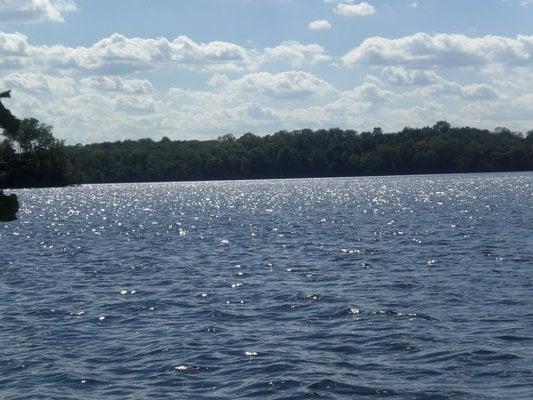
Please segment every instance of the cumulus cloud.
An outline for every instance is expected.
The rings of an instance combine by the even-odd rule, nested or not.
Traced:
[[[370,4],[366,2],[356,3],[358,4],[343,3],[337,4],[334,9],[334,12],[337,14],[350,17],[357,16],[367,16],[371,15],[375,13],[375,7]]]
[[[44,57],[50,66],[61,68],[71,68],[112,73],[131,72],[155,68],[162,65],[204,69],[217,68],[225,68],[231,70],[238,70],[244,68],[249,59],[246,50],[240,46],[231,43],[218,41],[207,43],[197,43],[185,36],[180,36],[171,41],[165,38],[128,38],[119,34],[114,34],[109,37],[101,40],[90,47],[84,47],[70,48],[61,46],[36,48],[35,53]]]
[[[73,93],[75,90],[75,81],[70,77],[59,77],[28,72],[24,73],[11,73],[4,77],[0,81],[0,87],[7,87],[16,89],[20,89],[31,94],[51,94],[51,93],[64,95]]]
[[[493,63],[516,64],[524,64],[533,62],[533,36],[519,35],[515,38],[489,35],[481,37],[470,37],[458,34],[439,34],[416,33],[416,34],[396,39],[374,37],[366,39],[357,47],[348,52],[342,58],[345,65],[352,66],[360,64],[375,65],[404,65],[416,68],[478,66]]]
[[[426,87],[422,92],[424,97],[445,96],[456,96],[466,100],[481,101],[490,101],[498,99],[500,97],[495,88],[487,84],[478,84],[460,85],[459,83],[443,80],[442,82],[437,84]]]
[[[36,46],[29,43],[25,35],[18,33],[8,33],[0,32],[0,68],[7,69],[28,65],[51,70],[68,70],[109,75],[118,75],[165,68],[181,68],[199,71],[231,72],[253,70],[265,63],[287,64],[294,67],[331,60],[324,48],[317,44],[305,44],[295,41],[288,41],[274,47],[268,47],[262,51],[248,49],[233,43],[218,41],[204,43],[196,42],[185,36],[179,36],[173,40],[162,38],[132,38],[116,33],[97,42],[90,46],[69,47],[61,45],[48,46],[44,45]]]
[[[286,71],[275,74],[263,72],[250,73],[238,78],[230,80],[226,75],[216,74],[207,82],[213,91],[194,91],[177,88],[170,88],[169,93],[172,97],[184,99],[198,103],[207,102],[221,104],[240,103],[244,101],[265,102],[277,107],[288,102],[307,102],[313,100],[322,100],[335,95],[337,91],[333,86],[315,75],[302,71]]]
[[[269,109],[265,107],[258,103],[253,102],[244,105],[244,111],[246,115],[250,118],[254,120],[270,120],[275,119],[274,113]]]
[[[100,76],[96,77],[91,77],[81,80],[82,86],[92,89],[102,91],[115,92],[133,94],[148,94],[153,92],[152,84],[147,79],[127,79],[115,76]]]
[[[419,85],[428,85],[442,82],[442,79],[439,75],[432,71],[422,70],[408,70],[401,66],[389,66],[382,69],[382,74],[388,82],[394,85],[414,86]]]
[[[482,126],[486,125],[476,123],[481,110],[467,112],[469,106],[494,97],[495,89],[487,84],[463,85],[446,81],[415,89],[407,92],[399,91],[372,77],[352,89],[342,90],[334,88],[320,78],[301,71],[290,71],[277,74],[251,73],[235,79],[216,73],[210,80],[212,86],[202,90],[172,88],[168,94],[153,92],[140,95],[122,90],[114,90],[115,86],[122,87],[128,84],[104,80],[104,86],[111,86],[110,90],[92,87],[103,83],[98,79],[77,81],[73,92],[63,96],[47,95],[45,89],[27,84],[16,88],[10,107],[17,116],[32,115],[55,126],[58,137],[67,139],[69,143],[168,136],[183,139],[188,138],[215,137],[228,132],[239,134],[246,132],[265,133],[281,129],[315,128],[336,126],[361,130],[381,126],[386,130],[400,129],[405,124],[425,125],[443,117],[455,123],[466,123]],[[487,109],[495,109],[500,102],[500,96],[487,104]],[[527,98],[518,96],[513,100],[525,102]]]
[[[326,30],[331,29],[332,26],[331,25],[329,21],[325,20],[317,20],[310,22],[308,26],[310,30]]]
[[[389,66],[382,69],[382,74],[387,82],[393,85],[402,86],[419,86],[423,88],[410,94],[424,98],[431,98],[435,96],[456,96],[466,100],[479,101],[489,101],[498,99],[500,96],[497,90],[492,86],[487,83],[462,85],[456,82],[452,82],[445,79],[433,71],[425,70],[409,70],[399,66]]]
[[[376,83],[372,82],[364,82],[361,86],[357,87],[350,91],[345,93],[352,97],[360,100],[364,102],[373,103],[382,103],[390,101],[394,98],[394,94],[392,91],[381,88]]]
[[[0,70],[20,70],[31,63],[27,53],[28,49],[27,38],[25,35],[18,33],[4,33],[0,31]]]
[[[77,10],[77,4],[72,0],[2,0],[0,3],[0,22],[24,22],[22,23],[48,21],[63,22],[65,13]]]
[[[238,79],[226,83],[223,90],[231,89],[280,100],[292,100],[303,99],[315,96],[324,96],[335,92],[335,89],[328,83],[314,75],[303,71],[289,71],[275,74],[263,72],[248,74]]]
[[[275,47],[268,47],[264,50],[262,58],[262,63],[280,62],[288,64],[293,67],[300,67],[308,63],[313,64],[330,60],[331,58],[327,53],[323,47],[317,44],[305,44],[295,41],[286,41]]]
[[[20,33],[5,33],[0,31],[0,54],[2,57],[6,57],[27,56],[29,46],[27,42],[27,36]]]
[[[163,103],[157,102],[153,97],[133,96],[119,96],[114,99],[115,110],[123,112],[127,114],[132,114],[136,115],[143,114],[155,113],[160,105],[161,107]]]
[[[361,130],[381,126],[386,130],[400,129],[404,124],[423,125],[445,118],[456,124],[463,123],[485,127],[497,118],[487,114],[513,108],[499,123],[520,131],[522,125],[531,125],[531,107],[526,106],[533,92],[531,77],[533,39],[527,35],[511,38],[492,36],[473,38],[461,35],[442,35],[419,34],[395,39],[369,38],[343,58],[344,66],[360,66],[352,74],[363,81],[354,87],[331,85],[327,73],[336,73],[319,64],[335,61],[322,46],[291,41],[263,49],[217,41],[202,43],[183,36],[171,40],[164,38],[130,38],[117,33],[88,46],[33,45],[23,33],[0,33],[0,87],[14,88],[14,95],[9,104],[16,116],[34,116],[55,126],[57,136],[71,143],[146,137],[198,138],[215,137],[228,132],[238,134],[248,131],[265,133],[280,129],[315,128],[337,126]],[[184,77],[199,73],[190,85],[162,91],[147,79],[157,79],[159,73],[145,72],[152,70],[176,71]],[[445,67],[461,67],[452,70]]]
[[[165,38],[128,38],[119,34],[114,34],[97,42],[89,47],[69,47],[60,45],[48,46],[35,46],[29,44],[26,36],[18,33],[6,33],[0,32],[0,56],[8,58],[14,62],[29,64],[50,69],[60,69],[75,70],[108,74],[119,74],[168,67],[175,67],[205,70],[215,69],[228,70],[241,70],[249,66],[250,60],[250,53],[241,46],[232,43],[217,41],[206,43],[198,43],[184,36],[180,36],[172,41]]]

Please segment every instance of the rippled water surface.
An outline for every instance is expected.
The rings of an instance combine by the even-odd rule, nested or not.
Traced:
[[[533,399],[533,253],[533,174],[520,174],[467,175],[266,181],[102,185],[18,191],[22,206],[18,221],[0,224],[0,399],[144,399],[261,398],[265,399],[344,398],[435,399]]]

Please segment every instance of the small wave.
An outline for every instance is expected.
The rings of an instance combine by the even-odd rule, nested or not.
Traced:
[[[239,389],[239,395],[232,398],[271,398],[272,394],[277,394],[284,391],[296,390],[302,386],[301,382],[294,380],[274,380],[266,382],[257,382],[243,387]]]
[[[329,318],[334,318],[351,317],[358,316],[362,314],[363,312],[358,305],[351,305],[349,306],[340,308],[326,316]]]
[[[411,312],[407,313],[397,312],[393,310],[382,310],[378,311],[374,311],[370,312],[370,314],[378,316],[392,317],[396,317],[408,319],[421,319],[429,321],[438,321],[438,319],[422,313],[417,313]]]
[[[211,318],[223,321],[228,320],[242,320],[247,319],[252,317],[248,315],[238,314],[217,310],[214,311],[210,312],[210,314]]]
[[[529,337],[512,335],[503,335],[499,336],[496,336],[498,339],[510,342],[521,342],[532,341],[533,339],[533,338]]]
[[[482,365],[496,363],[507,361],[518,360],[522,358],[514,354],[501,352],[487,349],[476,349],[474,350],[452,351],[442,351],[419,353],[410,360],[418,360],[429,364],[436,363],[455,362],[464,365]]]
[[[174,370],[179,373],[190,373],[197,372],[201,371],[202,368],[198,366],[188,364],[184,364],[182,365],[178,365],[174,367]]]
[[[214,326],[208,326],[200,329],[198,332],[204,332],[210,334],[216,334],[220,333],[224,331],[222,328]]]
[[[477,349],[466,353],[461,355],[468,358],[475,362],[492,363],[496,363],[501,361],[512,360],[517,360],[522,358],[515,354],[497,351],[486,349]]]
[[[339,382],[329,379],[324,379],[320,381],[312,384],[307,387],[307,389],[318,394],[321,392],[333,393],[335,394],[346,395],[375,396],[379,396],[382,398],[396,395],[395,391],[391,390],[351,384]]]
[[[319,294],[318,294],[312,293],[314,294],[309,294],[305,296],[305,300],[310,301],[320,301],[322,298],[323,297]]]

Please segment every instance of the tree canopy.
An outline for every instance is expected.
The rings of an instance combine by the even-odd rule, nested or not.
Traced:
[[[379,126],[367,132],[337,129],[282,131],[264,137],[248,133],[238,138],[228,133],[215,140],[173,141],[166,137],[157,142],[151,139],[130,140],[84,145],[66,146],[52,135],[52,127],[32,118],[17,121],[16,130],[4,129],[4,139],[0,144],[0,187],[25,187],[58,186],[74,183],[95,183],[282,178],[443,173],[484,172],[533,170],[533,130],[523,135],[501,128],[491,131],[467,127],[452,127],[447,121],[439,121],[433,127],[405,128],[401,132],[385,134]]]
[[[439,121],[433,127],[417,128],[406,128],[397,133],[385,134],[380,127],[371,131],[359,133],[353,130],[329,129],[313,130],[281,131],[271,135],[259,136],[249,133],[237,138],[230,134],[222,136],[215,140],[197,141],[172,141],[165,137],[159,141],[144,139],[71,146],[65,149],[80,182],[95,183],[197,180],[283,178],[371,175],[513,171],[533,169],[533,134],[523,135],[506,130],[487,131],[468,127],[457,128],[445,121]]]
[[[53,186],[62,186],[73,182],[71,165],[67,159],[63,142],[54,138],[51,126],[41,123],[37,119],[29,118],[18,122],[16,131],[4,130],[4,139],[0,144],[0,187],[30,187]]]

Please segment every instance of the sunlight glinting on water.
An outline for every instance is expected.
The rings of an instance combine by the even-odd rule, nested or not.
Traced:
[[[20,191],[21,207],[18,221],[0,224],[0,240],[3,246],[0,273],[0,385],[6,398],[33,398],[39,393],[49,397],[63,396],[81,399],[136,396],[140,398],[196,397],[229,398],[241,397],[284,398],[371,396],[393,398],[484,398],[488,387],[496,398],[525,392],[533,377],[531,370],[531,269],[532,177],[531,173],[298,180],[97,185]]]

